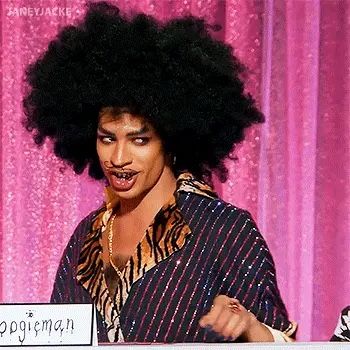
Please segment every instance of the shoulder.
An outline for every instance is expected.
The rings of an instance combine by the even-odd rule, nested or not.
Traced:
[[[257,231],[256,225],[250,213],[245,210],[228,203],[221,199],[216,197],[215,198],[188,192],[183,192],[178,195],[177,202],[180,209],[186,221],[191,220],[195,217],[197,222],[207,222],[216,225],[213,227],[224,226],[224,232],[230,231],[230,229],[237,228],[244,226],[255,231]]]
[[[209,237],[215,245],[219,247],[220,254],[232,254],[233,257],[238,251],[243,254],[247,254],[251,257],[258,255],[269,265],[274,265],[273,261],[266,242],[260,232],[254,220],[248,211],[237,207],[219,198],[212,198],[191,193],[181,193],[178,197],[178,204],[181,212],[185,220],[193,233],[204,235]]]
[[[200,206],[202,208],[208,208],[208,210],[213,210],[213,208],[218,207],[222,210],[235,212],[239,210],[243,211],[243,210],[231,204],[226,202],[220,198],[215,196],[207,195],[200,194],[192,192],[179,192],[177,196],[177,203],[182,210],[190,209],[196,207]]]

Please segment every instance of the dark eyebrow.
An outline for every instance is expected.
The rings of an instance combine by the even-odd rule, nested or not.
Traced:
[[[150,131],[150,128],[146,125],[144,125],[141,129],[127,133],[127,136],[137,136],[141,135]]]
[[[127,133],[127,136],[138,136],[142,134],[146,133],[150,131],[150,129],[147,125],[143,125],[141,129],[137,130]],[[99,131],[105,134],[110,135],[114,135],[114,133],[105,129],[100,125],[98,127],[98,131]]]
[[[109,135],[113,135],[113,133],[105,129],[100,125],[98,127],[98,131],[99,131],[105,134]]]

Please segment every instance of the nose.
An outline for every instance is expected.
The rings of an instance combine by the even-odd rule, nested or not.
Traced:
[[[117,168],[122,168],[131,164],[132,162],[132,157],[127,145],[123,143],[117,143],[113,152],[110,160],[112,165]]]

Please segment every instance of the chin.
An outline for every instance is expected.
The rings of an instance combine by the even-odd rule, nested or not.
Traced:
[[[121,200],[131,200],[129,201],[135,200],[143,198],[143,193],[140,191],[136,189],[133,188],[127,191],[121,191],[114,189],[114,191],[117,197]]]
[[[133,192],[133,189],[126,191],[121,191],[116,189],[112,187],[113,189],[118,198],[125,199],[131,199],[137,197],[137,192],[136,194],[134,190]]]

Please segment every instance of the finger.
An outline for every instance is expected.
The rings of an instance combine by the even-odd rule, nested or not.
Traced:
[[[204,327],[213,326],[213,325],[219,317],[224,307],[220,305],[213,305],[213,306],[209,312],[200,319],[199,323],[201,327]]]
[[[222,332],[230,321],[233,316],[234,318],[238,317],[238,316],[231,313],[228,308],[223,308],[221,311],[221,312],[215,320],[210,323],[212,330],[221,335],[222,335]]]
[[[219,295],[215,297],[213,301],[213,305],[216,305],[227,306],[231,303],[235,303],[240,304],[238,299],[229,297],[226,295]]]
[[[234,312],[240,311],[238,305],[240,305],[238,299],[232,298],[225,295],[219,295],[214,298],[212,307],[209,313],[208,313],[201,318],[199,322],[200,326],[205,327],[209,326],[213,327],[220,315],[224,310],[228,310]],[[229,318],[229,314],[224,313],[226,314],[226,318],[223,319],[218,326],[217,329],[221,328],[223,322],[226,323]]]
[[[233,313],[226,309],[220,314],[220,318],[219,316],[216,321],[212,326],[213,330],[217,333],[225,337],[226,335],[222,333],[231,322],[236,323],[240,322],[239,321],[239,316],[237,315],[231,314]]]
[[[240,304],[240,301],[238,299],[234,298],[229,298],[230,301]]]
[[[247,324],[246,320],[242,319],[243,318],[236,315],[236,317],[231,317],[231,318],[224,328],[222,329],[221,334],[227,339],[234,340],[238,338],[245,330],[247,328]]]
[[[226,295],[224,295],[220,294],[222,295],[218,295],[214,298],[213,303],[213,305],[227,305],[228,303],[232,298],[231,298]]]
[[[238,313],[242,311],[245,311],[245,309],[243,305],[241,305],[237,299],[233,299],[233,298],[228,302],[227,306],[230,310],[230,311],[234,313]]]

